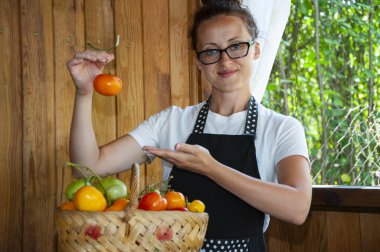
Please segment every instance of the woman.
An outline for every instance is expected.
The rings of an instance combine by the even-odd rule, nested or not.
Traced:
[[[191,34],[194,49],[197,53],[196,63],[199,68],[205,75],[212,87],[211,97],[205,102],[185,108],[171,107],[152,116],[128,134],[106,145],[99,148],[96,142],[91,120],[92,80],[100,73],[104,63],[113,59],[113,55],[102,52],[87,51],[78,54],[67,64],[77,89],[70,141],[70,154],[72,161],[89,166],[101,173],[117,173],[137,162],[142,163],[155,156],[163,160],[164,180],[172,173],[174,177],[171,184],[174,189],[182,192],[190,198],[199,198],[205,202],[210,218],[204,246],[205,250],[225,250],[236,249],[244,251],[265,251],[263,230],[268,226],[268,215],[295,224],[302,224],[305,220],[310,207],[311,189],[307,148],[303,129],[299,122],[293,118],[275,113],[256,102],[250,91],[250,80],[254,63],[260,55],[260,46],[257,42],[257,27],[249,11],[240,5],[239,0],[209,0],[204,2],[203,7],[196,13]]]

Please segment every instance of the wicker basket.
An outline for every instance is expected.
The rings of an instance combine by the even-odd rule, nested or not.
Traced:
[[[125,211],[113,212],[89,212],[61,210],[57,209],[55,216],[56,227],[58,234],[58,251],[134,251],[181,251],[185,252],[190,251],[199,251],[202,246],[205,235],[208,222],[208,213],[199,213],[176,211],[145,211],[137,209],[138,202],[139,174],[139,165],[134,164],[132,169],[131,184],[131,197],[129,205]]]

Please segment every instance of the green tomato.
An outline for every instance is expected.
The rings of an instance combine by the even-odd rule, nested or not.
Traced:
[[[70,183],[66,188],[65,193],[66,197],[68,200],[72,200],[74,196],[75,193],[81,188],[86,185],[86,181],[83,177],[82,179],[78,179]]]
[[[106,197],[111,204],[116,200],[120,198],[124,198],[127,197],[127,188],[125,184],[120,180],[116,178],[112,177],[106,177],[101,180],[101,184],[99,183],[96,187],[106,195]]]

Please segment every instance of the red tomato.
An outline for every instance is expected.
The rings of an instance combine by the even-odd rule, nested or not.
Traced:
[[[182,208],[186,206],[186,200],[183,194],[179,192],[173,191],[170,191],[166,192],[164,197],[167,199],[168,204],[167,209],[169,210],[173,210]]]
[[[161,200],[159,206],[159,210],[157,211],[162,211],[167,210],[167,206],[168,204],[166,199],[165,198],[161,198]]]
[[[94,83],[94,89],[99,93],[106,96],[113,96],[117,95],[120,91],[122,87],[122,83],[120,79],[117,77],[113,75],[105,74],[100,74],[95,78]]]
[[[167,206],[167,200],[164,198],[158,193],[154,191],[155,192],[151,192],[144,195],[140,201],[138,207],[138,209],[154,211],[161,211],[166,210]]]

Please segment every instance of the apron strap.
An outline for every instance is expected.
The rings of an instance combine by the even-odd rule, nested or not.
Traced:
[[[204,129],[208,113],[210,105],[210,103],[211,95],[204,104],[198,114],[198,116],[192,133],[199,134],[203,134]]]
[[[258,114],[257,104],[253,96],[251,96],[249,102],[247,106],[247,114],[245,127],[244,134],[251,135],[256,139],[256,130],[257,126]]]
[[[245,127],[244,134],[248,135],[252,135],[256,140],[256,129],[257,125],[258,113],[257,104],[253,96],[251,96],[249,102],[247,106],[247,113]],[[193,129],[193,134],[203,134],[209,109],[210,107],[210,102],[211,96],[210,96],[199,111],[195,125]]]

